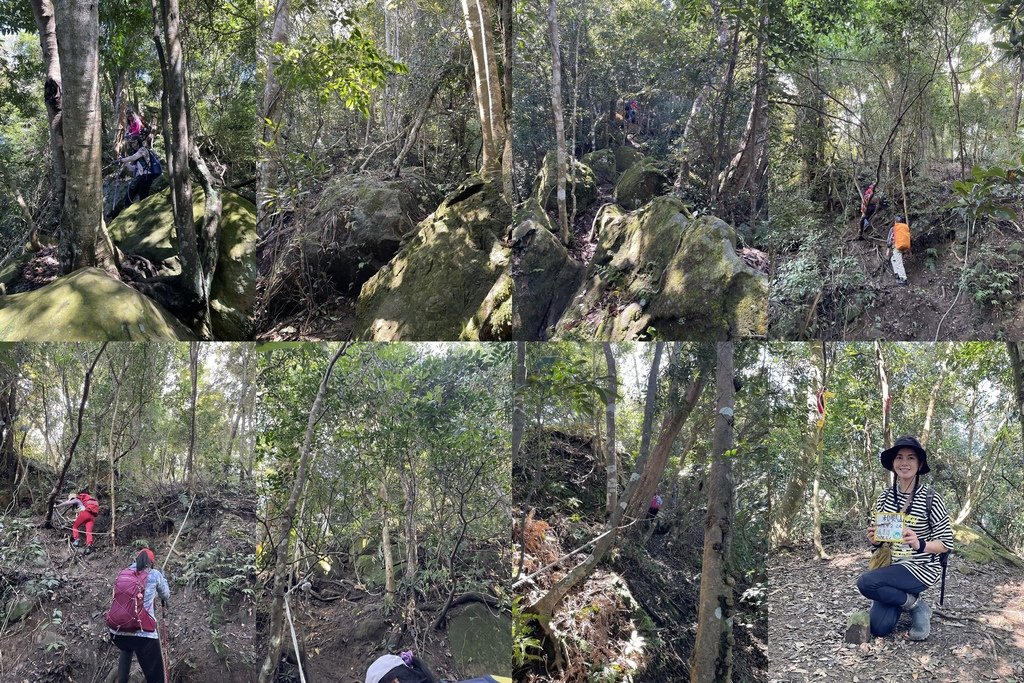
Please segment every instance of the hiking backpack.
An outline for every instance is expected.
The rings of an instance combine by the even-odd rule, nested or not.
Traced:
[[[116,631],[130,632],[137,631],[155,632],[157,628],[155,620],[145,609],[144,604],[146,584],[150,570],[139,572],[130,568],[126,568],[119,572],[113,588],[113,600],[106,616],[106,622],[108,627]]]
[[[940,596],[939,605],[942,606],[944,602],[945,581],[949,557],[953,551],[949,550],[939,555],[939,559],[942,570],[940,588]],[[933,530],[933,525],[931,519],[932,504],[934,497],[934,488],[929,485],[926,495],[926,519],[929,530],[929,535],[931,535]]]
[[[162,166],[159,159],[154,150],[149,149],[149,156],[150,162],[149,167],[150,173],[154,179],[162,174]]]
[[[81,493],[78,497],[84,508],[86,510],[95,516],[99,514],[100,511],[98,501],[87,494]]]

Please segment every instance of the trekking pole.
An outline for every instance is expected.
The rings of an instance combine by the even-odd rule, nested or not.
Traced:
[[[170,669],[169,660],[170,655],[169,644],[169,638],[166,625],[166,604],[162,600],[161,605],[161,631],[160,635],[162,655],[162,659],[164,670],[164,683],[170,683],[169,667]]]

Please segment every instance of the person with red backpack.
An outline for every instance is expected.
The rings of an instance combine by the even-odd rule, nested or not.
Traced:
[[[861,216],[859,228],[858,239],[862,239],[866,229],[871,227],[871,219],[878,207],[878,197],[875,192],[876,187],[876,183],[872,182],[867,186],[863,192],[861,206]]]
[[[55,507],[75,506],[78,510],[78,514],[72,526],[73,547],[80,547],[80,526],[85,526],[86,545],[85,554],[91,554],[94,540],[93,535],[94,522],[100,511],[99,503],[96,499],[90,496],[86,490],[82,489],[77,494],[73,494],[65,501]]]
[[[106,622],[113,642],[120,650],[118,669],[118,683],[128,683],[133,656],[138,659],[147,683],[164,683],[163,656],[161,650],[155,608],[155,597],[159,595],[165,607],[170,597],[169,586],[163,574],[152,566],[155,559],[152,550],[144,548],[137,555],[133,563],[118,574],[113,589],[113,600],[106,617]]]
[[[663,497],[656,493],[652,498],[649,505],[648,520],[653,520],[658,514],[663,504]]]

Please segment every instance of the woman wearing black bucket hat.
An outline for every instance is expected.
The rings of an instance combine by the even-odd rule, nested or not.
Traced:
[[[920,476],[929,472],[927,453],[915,437],[905,436],[896,440],[893,446],[879,454],[882,466],[893,472],[893,485],[882,493],[874,506],[877,512],[906,513],[902,543],[892,543],[891,564],[865,573],[858,580],[858,588],[863,595],[873,601],[870,613],[870,629],[873,636],[885,636],[894,630],[903,610],[910,611],[912,622],[909,637],[913,640],[925,640],[930,632],[931,608],[919,595],[936,582],[941,574],[940,555],[953,549],[952,529],[946,506],[931,486],[920,483]],[[873,522],[866,531],[868,539],[877,548],[883,545],[874,539],[875,526]],[[929,497],[932,501],[928,518]]]

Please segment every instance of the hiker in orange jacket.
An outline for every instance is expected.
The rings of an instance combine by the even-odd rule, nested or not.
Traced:
[[[91,497],[85,489],[81,489],[77,494],[72,493],[67,500],[57,505],[57,508],[68,506],[73,506],[78,510],[78,514],[72,526],[73,547],[80,547],[80,535],[79,528],[84,525],[85,527],[86,545],[85,554],[91,554],[94,540],[93,535],[94,522],[100,511],[99,503],[95,498]]]
[[[894,225],[890,230],[887,242],[891,250],[890,260],[895,277],[901,285],[909,285],[903,261],[903,254],[910,252],[910,232],[909,225],[905,223],[902,216],[896,216]]]

